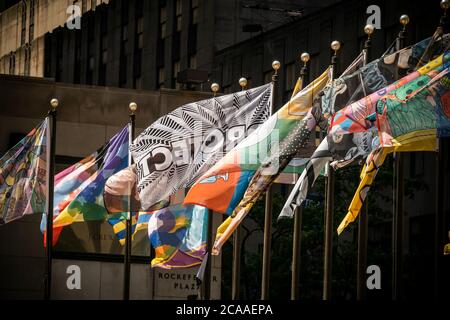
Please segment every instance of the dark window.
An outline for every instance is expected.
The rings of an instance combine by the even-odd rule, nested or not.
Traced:
[[[62,81],[63,73],[63,34],[62,30],[59,30],[56,36],[56,60],[55,81],[58,81],[56,82]]]
[[[27,5],[26,0],[22,0],[22,10],[21,15],[22,15],[21,34],[21,45],[24,45],[26,40],[26,23],[27,17],[26,13],[27,9]]]
[[[100,30],[100,61],[98,65],[98,69],[99,73],[98,78],[98,85],[102,86],[106,85],[106,75],[108,56],[108,18],[107,11],[103,10],[101,13]]]
[[[15,53],[13,52],[10,53],[10,57],[9,74],[13,75],[14,73],[15,75]]]
[[[180,0],[176,0],[175,11],[175,28],[174,28],[176,32],[180,32],[182,27],[182,1]]]
[[[31,46],[27,45],[26,45],[25,50],[25,56],[24,71],[24,75],[29,76],[30,74],[31,55]]]
[[[197,67],[197,59],[196,54],[194,54],[189,56],[189,68],[192,69],[196,69]]]
[[[164,67],[160,67],[159,69],[158,67],[158,79],[157,84],[158,82],[158,88],[164,87],[165,79],[165,71]]]
[[[164,5],[160,7],[160,13],[159,17],[160,17],[159,31],[159,35],[160,39],[164,39],[167,35],[167,17],[166,6],[164,3]]]
[[[30,11],[29,18],[30,16],[29,34],[29,42],[31,42],[34,38],[34,29],[35,11],[35,2],[34,0],[30,0]]]
[[[127,80],[127,64],[128,60],[127,56],[128,52],[128,36],[129,38],[128,29],[128,1],[122,1],[122,20],[121,43],[120,57],[119,78],[119,87],[125,87]]]
[[[285,91],[291,92],[292,94],[292,89],[294,88],[297,78],[296,74],[296,70],[295,63],[289,63],[291,64],[287,64],[285,70]]]
[[[180,61],[178,60],[179,61],[174,61],[172,71],[173,69],[172,82],[172,88],[180,89],[179,88],[179,84],[177,82],[177,78],[178,74],[180,71]]]
[[[136,34],[137,32],[136,41],[136,48],[138,49],[142,49],[144,45],[144,18],[142,17],[138,17],[136,21]]]
[[[74,82],[75,84],[79,84],[81,79],[81,32],[80,30],[76,30],[75,37],[75,53],[74,74]]]
[[[196,25],[198,22],[198,0],[191,0],[191,8],[190,21],[191,25]]]
[[[190,54],[191,55],[196,53],[197,49],[197,25],[191,25],[190,24],[189,29],[188,40],[189,38],[188,45],[188,54]]]

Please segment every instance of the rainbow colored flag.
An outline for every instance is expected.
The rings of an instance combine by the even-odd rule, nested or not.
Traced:
[[[72,166],[57,174],[55,178],[54,203],[54,228],[60,228],[76,222],[99,220],[104,220],[107,216],[107,212],[105,208],[102,196],[106,180],[112,175],[128,166],[129,150],[129,145],[128,126],[126,126],[102,147],[94,153]]]
[[[26,215],[45,212],[46,199],[47,149],[47,138],[48,120],[47,118],[35,128],[11,149],[3,155],[0,161],[0,225],[7,223],[20,218]]]
[[[206,252],[206,243],[208,220],[208,209],[198,206],[185,206],[180,204],[173,206],[167,207],[153,213],[148,220],[148,233],[151,244],[155,250],[156,256],[151,263],[152,267],[158,267],[167,269],[178,268],[187,268],[201,264]]]

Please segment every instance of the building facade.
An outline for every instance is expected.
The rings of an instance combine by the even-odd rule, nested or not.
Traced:
[[[180,87],[177,83],[178,72],[188,69],[201,70],[207,72],[197,82],[210,80],[215,52],[250,38],[264,31],[270,30],[334,2],[330,0],[322,1],[319,6],[313,1],[301,1],[285,0],[273,2],[267,1],[250,2],[246,1],[166,0],[150,1],[136,0],[82,1],[58,0],[53,1],[37,0],[22,0],[0,13],[0,73],[54,78],[60,82],[154,90],[161,87],[172,88]],[[70,6],[77,6],[81,15],[79,28],[71,18],[75,15]],[[196,89],[209,89],[209,84]]]

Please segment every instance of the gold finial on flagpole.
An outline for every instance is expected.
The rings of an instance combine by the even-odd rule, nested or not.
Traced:
[[[364,31],[366,35],[367,35],[369,39],[373,33],[375,28],[374,27],[372,24],[368,24],[364,27]]]
[[[334,52],[336,56],[337,51],[340,49],[341,45],[339,41],[335,40],[331,43],[330,47]]]
[[[399,21],[400,23],[403,27],[403,31],[407,30],[406,29],[406,25],[409,24],[410,19],[408,15],[404,14],[400,16]]]
[[[131,102],[129,105],[129,109],[133,115],[135,113],[138,107],[136,103],[135,102]]]
[[[213,93],[215,97],[216,93],[220,90],[220,85],[217,83],[212,83],[211,86],[211,90]]]
[[[301,60],[304,64],[305,66],[308,61],[309,63],[310,57],[309,53],[305,52],[301,54],[300,58]]]
[[[272,68],[274,69],[275,73],[276,75],[277,73],[280,68],[281,64],[278,60],[274,60],[272,63]]]
[[[51,98],[50,104],[53,110],[54,110],[59,106],[59,102],[58,99],[54,98],[52,100]]]
[[[244,90],[248,83],[247,79],[244,77],[243,77],[239,79],[239,85],[241,86],[242,90]]]

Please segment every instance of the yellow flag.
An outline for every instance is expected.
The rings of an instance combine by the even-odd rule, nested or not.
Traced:
[[[361,180],[350,205],[347,214],[340,224],[337,230],[338,234],[341,234],[344,229],[357,218],[361,209],[363,203],[367,195],[379,169],[384,162],[386,157],[389,153],[396,152],[429,151],[435,151],[437,138],[435,129],[428,130],[423,130],[409,133],[392,140],[393,143],[393,147],[381,147],[371,152],[371,153],[368,157],[368,164],[365,165],[361,173]]]

